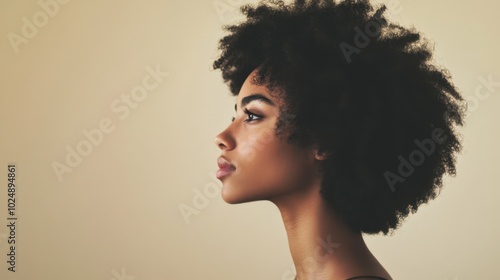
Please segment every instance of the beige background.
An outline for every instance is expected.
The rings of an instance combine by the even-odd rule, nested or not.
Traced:
[[[44,23],[43,8],[34,0],[0,2],[0,55],[0,132],[0,279],[122,280],[197,279],[289,279],[293,269],[283,226],[277,209],[267,201],[229,206],[213,190],[219,186],[213,176],[219,151],[214,144],[215,135],[227,125],[232,117],[234,101],[217,71],[210,71],[211,62],[216,54],[216,42],[223,34],[220,26],[238,19],[236,7],[245,1],[223,0],[72,1],[52,7],[53,15]],[[500,2],[491,0],[463,1],[400,0],[388,1],[390,17],[407,26],[414,25],[435,43],[436,60],[450,70],[456,84],[469,101],[470,109],[466,127],[462,130],[465,148],[459,159],[458,176],[448,179],[440,197],[411,216],[394,236],[367,236],[369,246],[395,279],[495,279],[499,277],[500,243],[498,171],[500,167],[499,138],[500,86],[494,86],[489,94],[483,87],[477,97],[475,91],[482,77],[500,81],[499,39],[498,34]],[[7,272],[6,165],[12,162],[18,165],[17,196],[17,273]],[[82,130],[94,131],[104,119],[114,128],[86,156],[59,180],[53,169],[54,162],[66,164],[67,146],[74,150],[86,140]],[[147,66],[170,74],[161,78],[127,116],[114,112],[111,106],[125,106],[120,95],[130,95],[148,76]],[[9,34],[23,35],[24,16],[30,22],[37,21],[40,27],[16,47],[10,43]],[[184,219],[178,207],[198,207],[198,212]],[[210,197],[193,201],[196,193],[205,191]],[[214,4],[227,10],[216,10]]]

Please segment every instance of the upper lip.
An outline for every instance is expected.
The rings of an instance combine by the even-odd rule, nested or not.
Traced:
[[[227,160],[224,157],[220,156],[217,160],[218,167],[223,170],[234,170],[235,168],[236,167]]]

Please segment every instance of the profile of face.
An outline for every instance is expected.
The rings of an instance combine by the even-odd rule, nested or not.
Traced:
[[[218,159],[219,170],[216,175],[223,185],[222,196],[225,201],[232,204],[261,200],[269,200],[274,202],[299,195],[312,186],[317,185],[319,158],[315,149],[306,149],[287,143],[286,138],[276,136],[275,129],[283,103],[276,95],[272,96],[266,86],[255,84],[253,80],[256,73],[255,69],[245,80],[238,95],[235,107],[236,115],[226,129],[216,136],[215,143],[221,150],[221,155]]]

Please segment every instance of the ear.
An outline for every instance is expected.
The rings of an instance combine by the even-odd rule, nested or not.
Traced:
[[[316,154],[315,157],[317,160],[325,160],[327,157],[325,153],[318,153],[320,154]]]
[[[314,156],[316,160],[324,160],[328,158],[328,153],[326,152],[319,152],[319,149],[318,148],[314,148]]]

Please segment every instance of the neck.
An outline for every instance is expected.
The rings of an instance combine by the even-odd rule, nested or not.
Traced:
[[[318,188],[311,188],[310,190],[285,199],[273,201],[280,210],[288,237],[288,241],[298,280],[317,279],[342,279],[362,275],[375,275],[385,272],[381,266],[368,249],[360,232],[354,231],[345,224],[326,201],[321,196]]]

